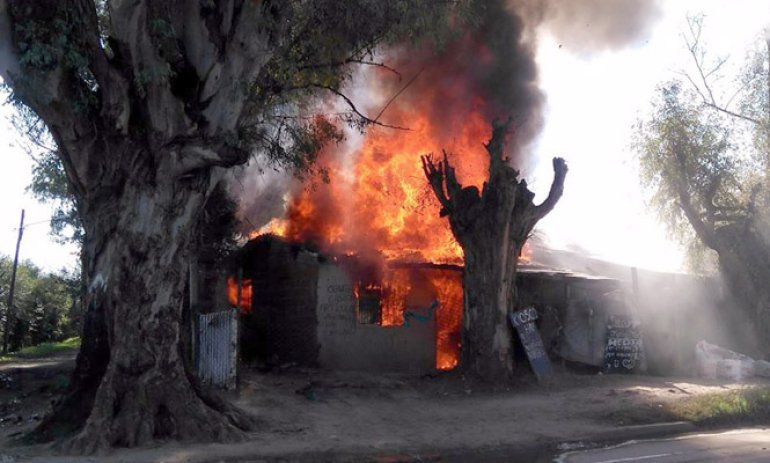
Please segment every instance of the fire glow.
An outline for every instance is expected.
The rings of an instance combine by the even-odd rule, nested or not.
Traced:
[[[463,264],[463,254],[451,231],[447,218],[439,215],[441,208],[431,191],[423,172],[420,156],[429,153],[440,157],[445,149],[463,186],[474,186],[481,190],[488,175],[488,156],[483,144],[491,138],[491,120],[513,114],[519,121],[509,156],[520,163],[520,150],[540,128],[542,96],[536,86],[537,72],[530,50],[521,40],[523,24],[499,3],[492,3],[485,12],[484,27],[460,35],[439,52],[428,48],[407,53],[392,50],[383,58],[406,79],[402,80],[386,69],[375,67],[365,71],[365,87],[358,95],[375,115],[379,110],[384,123],[392,127],[370,126],[357,145],[331,146],[321,153],[318,162],[328,170],[330,182],[326,184],[314,178],[290,193],[283,218],[275,219],[252,235],[271,233],[292,241],[313,243],[328,255],[354,255],[364,260],[406,263]],[[436,367],[449,370],[458,364],[463,300],[460,273],[454,270],[454,275],[432,276],[437,310]],[[413,282],[384,265],[373,288],[361,288],[380,294],[381,324],[385,326],[401,326]]]
[[[238,307],[242,315],[251,312],[252,306],[252,283],[251,279],[241,279],[241,289],[240,287],[241,294],[240,303],[238,303],[238,279],[234,277],[227,277],[227,293],[228,303],[233,307]]]
[[[447,219],[439,216],[440,207],[430,191],[423,173],[419,156],[427,152],[440,153],[444,142],[435,134],[438,130],[425,115],[404,113],[400,119],[402,125],[419,128],[411,131],[397,131],[379,128],[371,129],[354,159],[353,175],[346,175],[343,166],[335,162],[336,156],[325,156],[331,179],[329,184],[316,185],[315,189],[304,188],[289,202],[285,218],[274,220],[255,234],[272,233],[293,241],[313,242],[329,254],[379,255],[389,261],[463,264],[462,250],[452,235]],[[459,275],[455,278],[443,276],[434,280],[438,301],[436,349],[436,368],[452,370],[459,362],[459,337],[462,314],[462,283]],[[489,138],[491,129],[480,112],[473,111],[455,133],[450,156],[462,155],[462,162],[458,162],[458,177],[466,184],[480,185],[487,174],[488,163],[482,143]],[[401,326],[404,320],[405,298],[411,288],[410,280],[403,273],[385,270],[377,289],[381,296],[381,325],[386,326]]]
[[[439,207],[424,177],[419,156],[428,152],[441,153],[443,142],[434,133],[441,128],[432,126],[425,116],[404,114],[401,123],[415,129],[408,132],[382,128],[374,128],[369,131],[359,151],[352,154],[354,161],[352,175],[347,173],[341,156],[331,153],[324,156],[331,180],[329,184],[315,184],[313,188],[305,187],[289,201],[285,218],[275,219],[253,235],[271,233],[291,240],[314,242],[327,252],[338,254],[360,254],[364,251],[373,251],[389,260],[462,264],[462,250],[453,237],[446,218],[439,217]],[[467,184],[481,186],[486,175],[488,164],[482,143],[492,133],[489,125],[478,112],[473,112],[457,132],[453,144],[453,152],[461,153],[463,161],[458,164],[458,177]]]

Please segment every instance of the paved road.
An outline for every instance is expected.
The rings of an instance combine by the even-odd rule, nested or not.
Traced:
[[[754,428],[715,433],[684,436],[679,438],[641,441],[632,441],[610,448],[571,452],[559,456],[555,461],[562,463],[640,463],[731,462],[751,463],[756,462],[770,462],[770,428],[758,429]]]

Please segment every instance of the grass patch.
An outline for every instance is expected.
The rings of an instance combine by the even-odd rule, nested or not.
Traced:
[[[73,337],[59,342],[44,343],[34,346],[25,347],[18,351],[0,357],[0,362],[5,361],[9,361],[17,359],[40,358],[66,351],[78,348],[80,345],[80,337]]]
[[[716,426],[740,424],[770,424],[770,387],[760,387],[755,388],[711,394],[690,398],[671,406],[671,411],[678,419],[691,421],[698,425],[707,426]]]

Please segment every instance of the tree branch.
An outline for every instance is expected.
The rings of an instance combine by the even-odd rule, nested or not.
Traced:
[[[717,239],[713,229],[703,222],[699,213],[692,204],[686,182],[686,171],[684,157],[674,152],[674,156],[677,160],[678,168],[678,172],[676,184],[677,193],[679,198],[679,204],[687,219],[690,223],[697,235],[707,247],[717,250]]]
[[[535,212],[536,220],[540,220],[553,209],[563,194],[564,188],[564,182],[568,169],[566,162],[563,158],[557,157],[553,159],[554,178],[552,182],[548,197],[539,205],[535,207]]]
[[[327,68],[331,68],[343,66],[350,64],[357,64],[380,68],[390,72],[396,75],[400,80],[402,77],[401,73],[394,68],[387,65],[383,62],[378,62],[355,58],[351,58],[345,59],[347,60],[325,63],[321,63],[309,64],[298,67],[301,70]]]
[[[682,210],[698,236],[702,240],[704,244],[710,248],[717,250],[717,240],[713,229],[709,228],[701,219],[700,215],[695,209],[690,200],[688,191],[684,182],[680,179],[677,186],[677,191],[679,199],[679,203]]]
[[[73,10],[78,14],[83,21],[77,29],[77,33],[90,60],[89,68],[98,84],[101,100],[101,116],[109,121],[112,128],[123,134],[127,133],[130,114],[130,104],[128,98],[128,90],[129,86],[122,74],[112,67],[108,60],[100,39],[97,13],[95,3],[91,0],[74,0]]]
[[[688,50],[693,59],[696,68],[703,88],[694,81],[689,74],[683,73],[693,87],[701,97],[704,104],[708,107],[732,117],[741,119],[752,123],[759,126],[762,122],[755,118],[734,111],[729,109],[729,103],[735,98],[735,94],[729,100],[727,105],[721,105],[717,102],[712,89],[709,83],[708,78],[718,72],[726,62],[727,58],[718,58],[717,62],[709,72],[704,69],[704,55],[700,50],[700,38],[702,31],[702,20],[699,18],[689,18],[688,23],[691,40],[686,36],[683,37]]]
[[[410,131],[412,130],[410,128],[391,125],[382,123],[363,114],[349,97],[340,91],[332,87],[318,84],[311,84],[311,86],[327,90],[341,98],[347,103],[353,113],[363,121],[365,125],[375,125],[397,130]]]
[[[441,161],[442,167],[445,177],[446,188],[450,198],[456,198],[459,194],[462,189],[462,185],[458,181],[456,176],[455,169],[451,165],[448,160],[448,154],[446,150],[442,150],[443,156],[443,160]]]
[[[513,119],[509,116],[503,123],[496,119],[492,123],[493,133],[489,142],[484,144],[484,146],[490,157],[490,181],[494,174],[499,171],[499,167],[505,164],[506,160],[503,155],[505,146],[506,136],[508,135]]]
[[[389,99],[374,119],[375,121],[379,121],[379,119],[386,110],[400,94],[404,92],[422,73],[424,68],[417,73],[399,90]]]
[[[172,162],[170,170],[172,178],[179,178],[198,170],[214,167],[229,167],[244,163],[250,154],[248,151],[229,145],[223,137],[213,137],[191,136],[187,137],[179,136],[163,147],[165,152],[170,152],[173,156],[165,156]]]
[[[438,169],[434,163],[432,154],[429,154],[421,156],[423,171],[436,197],[439,201],[442,207],[440,214],[441,218],[447,215],[451,212],[451,202],[444,190],[444,181],[445,177],[444,172],[444,164],[440,160]]]
[[[761,120],[735,112],[728,109],[720,106],[713,102],[705,101],[704,102],[705,105],[713,109],[728,115],[732,117],[738,118],[752,123],[757,125],[761,124]]]

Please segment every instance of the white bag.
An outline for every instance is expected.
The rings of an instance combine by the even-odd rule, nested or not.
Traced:
[[[696,367],[698,376],[709,379],[724,378],[738,381],[754,375],[754,360],[747,356],[706,342],[702,340],[696,344]]]
[[[734,380],[735,381],[740,381],[746,378],[753,376],[753,361],[742,360],[724,359],[717,362],[716,374],[718,378]]]

